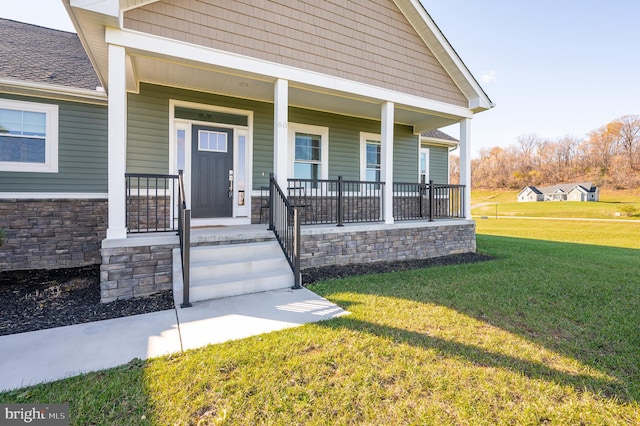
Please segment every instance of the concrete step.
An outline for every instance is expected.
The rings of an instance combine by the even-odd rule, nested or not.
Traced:
[[[194,247],[191,251],[190,301],[194,302],[293,287],[294,282],[293,273],[277,241],[267,242]],[[179,249],[175,249],[174,254],[174,298],[177,305],[181,304],[183,295],[182,274]]]

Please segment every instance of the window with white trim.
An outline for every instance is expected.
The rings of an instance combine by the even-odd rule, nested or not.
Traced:
[[[58,173],[58,106],[55,105],[0,99],[0,171]]]
[[[291,166],[289,175],[298,179],[327,179],[328,175],[328,128],[324,127],[290,123],[289,126],[289,134],[290,162]]]
[[[360,178],[362,181],[375,182],[379,182],[381,179],[381,137],[379,134],[375,134],[360,132],[360,141],[361,165]]]

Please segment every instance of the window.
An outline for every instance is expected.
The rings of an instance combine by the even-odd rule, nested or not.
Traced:
[[[58,173],[58,105],[51,105],[0,99],[0,171],[35,172],[41,172]]]
[[[199,143],[198,147],[199,151],[222,152],[227,152],[228,140],[228,136],[226,132],[222,132],[199,130],[199,137],[198,139]]]
[[[290,176],[299,179],[326,179],[328,174],[328,128],[316,126],[305,125],[290,123],[289,128],[290,149],[292,160],[292,166],[293,170],[290,170]]]
[[[381,181],[381,138],[379,134],[362,133],[360,134],[361,148],[361,171],[360,173],[362,181],[377,182]]]
[[[427,148],[420,148],[419,153],[419,174],[418,178],[420,183],[428,183],[430,178],[429,173],[429,160],[430,162],[429,149]]]

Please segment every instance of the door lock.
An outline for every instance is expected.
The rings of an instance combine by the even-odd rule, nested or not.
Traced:
[[[233,170],[229,170],[228,175],[228,198],[232,199],[233,197],[233,186],[234,176],[234,172]]]

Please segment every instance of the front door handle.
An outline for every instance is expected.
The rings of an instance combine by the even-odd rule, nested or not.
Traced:
[[[232,199],[233,197],[233,188],[234,172],[233,170],[229,170],[228,175],[228,198]]]

